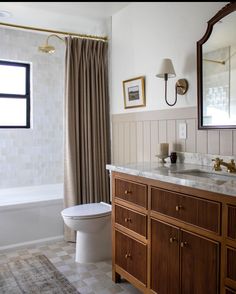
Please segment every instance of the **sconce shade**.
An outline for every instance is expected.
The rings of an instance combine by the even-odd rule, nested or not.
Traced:
[[[176,76],[175,72],[171,59],[166,59],[163,59],[161,64],[159,72],[159,73],[155,76],[159,78],[163,78],[165,82],[165,99],[166,103],[170,106],[174,106],[176,104],[177,100],[177,94],[182,95],[183,95],[187,92],[188,88],[188,83],[186,79],[181,79],[176,82],[175,89],[175,98],[173,103],[169,103],[167,97],[167,86],[168,78],[172,78]]]
[[[165,78],[166,73],[168,78],[172,78],[176,76],[176,75],[173,64],[171,60],[172,59],[168,59],[166,58],[162,60],[160,68],[157,75],[155,76],[161,78]]]

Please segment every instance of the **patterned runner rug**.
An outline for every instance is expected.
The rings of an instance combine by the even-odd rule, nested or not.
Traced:
[[[3,294],[43,294],[77,294],[79,293],[76,289],[66,278],[63,274],[58,271],[54,265],[50,262],[46,256],[42,255],[38,255],[25,259],[19,259],[15,261],[10,262],[6,264],[0,265],[0,293]]]

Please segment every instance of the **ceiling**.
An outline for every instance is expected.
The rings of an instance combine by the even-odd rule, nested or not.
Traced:
[[[80,15],[85,17],[102,19],[100,18],[107,18],[111,16],[122,8],[127,6],[130,2],[10,2],[16,5],[21,6],[28,7],[41,10],[52,11],[59,13],[76,16]]]
[[[0,11],[7,11],[11,13],[11,17],[5,18],[0,16],[0,22],[9,23],[16,25],[44,28],[50,28],[55,30],[70,31],[75,32],[77,31],[85,33],[105,33],[105,28],[99,30],[98,27],[103,25],[105,27],[104,23],[111,18],[111,16],[130,4],[132,2],[0,2]]]

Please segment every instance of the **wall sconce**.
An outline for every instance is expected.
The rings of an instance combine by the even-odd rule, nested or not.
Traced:
[[[177,100],[177,94],[179,95],[183,95],[187,92],[188,88],[188,81],[185,79],[180,79],[176,82],[175,87],[175,100],[172,104],[167,101],[167,84],[168,78],[172,78],[176,76],[176,75],[171,59],[163,59],[161,65],[159,72],[155,77],[164,78],[165,82],[165,99],[166,103],[170,106],[174,106],[176,104]]]

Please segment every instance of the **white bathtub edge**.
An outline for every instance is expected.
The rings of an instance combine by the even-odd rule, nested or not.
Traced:
[[[64,240],[64,236],[63,235],[59,235],[61,236],[58,236],[47,238],[35,240],[26,242],[13,244],[5,246],[1,246],[0,249],[0,251],[11,249],[15,249],[25,247],[31,245],[33,245],[43,243],[49,243],[53,241],[57,241]]]
[[[57,198],[55,199],[44,200],[38,201],[26,202],[11,204],[5,203],[7,204],[1,205],[0,203],[0,211],[13,210],[27,209],[33,207],[41,207],[45,206],[47,207],[51,205],[59,204],[63,203],[64,199],[62,198]]]

